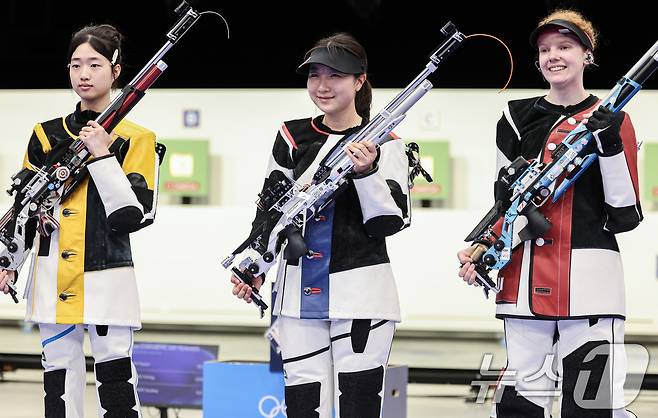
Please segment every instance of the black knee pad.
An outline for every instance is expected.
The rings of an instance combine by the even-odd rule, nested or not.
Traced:
[[[317,411],[320,405],[320,396],[321,382],[313,382],[304,384],[289,386],[285,387],[286,414],[288,418],[319,418],[319,414]]]
[[[101,406],[107,411],[104,416],[106,418],[138,418],[138,413],[133,408],[136,404],[134,386],[128,381],[132,376],[131,359],[127,357],[95,364],[95,370],[96,378],[100,384],[97,388]]]
[[[109,328],[109,326],[105,325],[96,325],[95,328],[96,328],[96,332],[98,336],[107,336]]]
[[[371,328],[371,320],[367,319],[354,319],[352,322],[351,332],[350,333],[353,353],[363,353],[365,350]]]
[[[341,393],[339,397],[340,413],[340,418],[379,418],[381,410],[381,404],[382,400],[379,394],[383,388],[384,371],[384,367],[380,366],[374,369],[355,372],[346,372],[338,373],[338,386]]]
[[[531,402],[524,397],[519,395],[513,386],[504,386],[502,397],[496,405],[496,416],[499,418],[544,418],[544,412],[543,408]]]
[[[44,386],[45,396],[44,400],[45,414],[45,418],[65,418],[65,403],[62,397],[65,392],[65,386],[66,370],[62,369],[44,373]]]
[[[612,417],[612,391],[610,379],[611,365],[606,367],[611,355],[611,347],[607,341],[600,340],[588,342],[571,353],[563,359],[562,405],[561,409],[563,418],[607,418]],[[592,406],[596,406],[600,408],[584,408],[576,402],[575,396],[581,397],[583,402],[596,401]],[[581,380],[587,378],[583,393],[574,394],[579,376]],[[602,354],[596,355],[585,363],[585,357],[595,349]],[[603,348],[596,349],[601,346],[608,346]]]

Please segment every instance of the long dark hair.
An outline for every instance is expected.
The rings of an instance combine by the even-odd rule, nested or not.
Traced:
[[[306,58],[315,49],[319,47],[325,47],[331,51],[334,48],[339,48],[347,51],[357,56],[364,64],[366,79],[360,90],[356,93],[355,100],[355,106],[357,114],[363,118],[369,119],[372,100],[372,87],[367,77],[367,57],[365,49],[353,36],[347,33],[337,33],[328,37],[318,40],[313,47],[306,54]]]
[[[73,53],[81,44],[89,43],[94,50],[106,58],[111,62],[112,66],[120,64],[123,64],[123,53],[122,48],[123,36],[114,26],[108,24],[90,25],[84,27],[73,34],[69,46],[67,58],[69,63]],[[113,87],[117,84],[118,80],[114,80]]]

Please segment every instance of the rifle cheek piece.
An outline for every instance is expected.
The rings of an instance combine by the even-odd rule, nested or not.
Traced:
[[[284,251],[284,258],[287,260],[295,260],[309,253],[309,251],[300,230],[292,225],[288,225],[281,233],[288,241]]]
[[[528,224],[524,228],[519,231],[519,237],[521,241],[534,240],[544,235],[552,226],[551,222],[540,212],[538,208],[534,206],[530,206],[530,209],[524,214],[528,220]]]

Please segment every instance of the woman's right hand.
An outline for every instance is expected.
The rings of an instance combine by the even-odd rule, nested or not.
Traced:
[[[252,295],[252,290],[251,286],[243,282],[234,275],[232,275],[230,280],[234,285],[232,293],[240,299],[244,299],[248,303],[252,303],[251,293]],[[252,285],[259,291],[263,283],[263,275],[256,277],[252,278]]]
[[[16,272],[12,270],[6,270],[4,269],[0,271],[0,289],[4,294],[8,294],[10,290],[8,283],[14,283],[16,275]]]
[[[476,248],[476,245],[463,249],[457,253],[457,256],[461,265],[458,275],[469,285],[480,286],[476,281],[477,275],[475,271],[475,266],[471,257]]]
[[[85,146],[93,156],[96,158],[110,154],[108,147],[112,141],[111,135],[107,133],[103,127],[93,120],[90,120],[81,130],[79,134],[79,139],[84,142]]]

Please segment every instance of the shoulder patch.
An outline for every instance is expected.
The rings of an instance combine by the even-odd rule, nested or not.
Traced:
[[[313,119],[310,118],[306,118],[302,119],[298,119],[283,122],[282,126],[285,126],[293,137],[297,137],[297,136],[305,131],[308,131],[308,128]]]
[[[45,152],[49,151],[62,141],[71,138],[77,138],[69,133],[65,126],[64,117],[60,117],[39,123],[35,127],[35,132]],[[41,127],[41,132],[37,131],[39,126]]]
[[[64,117],[60,117],[39,123],[46,135],[50,138],[52,135],[56,136],[60,138],[70,137],[69,132],[65,128]],[[55,145],[51,141],[51,145]]]

